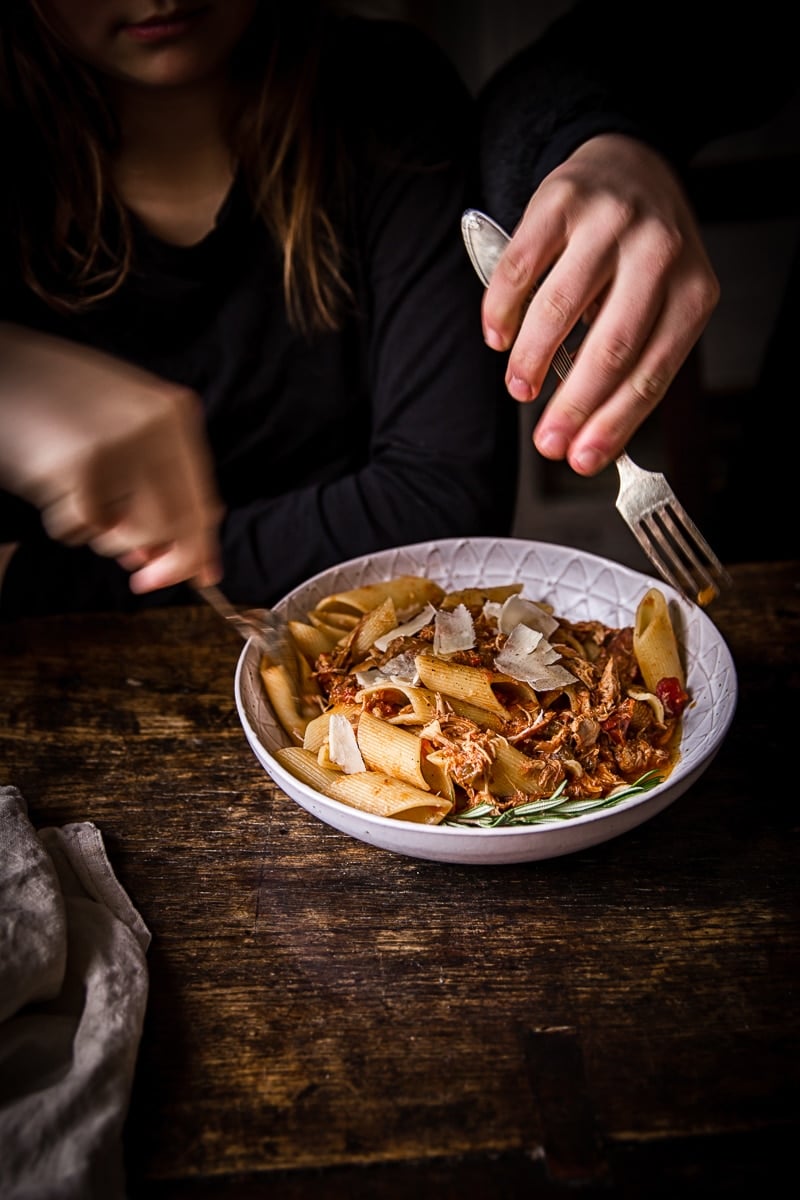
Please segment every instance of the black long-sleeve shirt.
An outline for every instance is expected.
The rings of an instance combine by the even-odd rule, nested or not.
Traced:
[[[353,203],[345,234],[349,279],[357,304],[341,330],[304,340],[286,321],[279,255],[237,181],[208,236],[191,248],[166,244],[135,223],[135,269],[118,294],[83,315],[63,317],[44,305],[13,276],[0,277],[0,318],[94,346],[196,390],[202,398],[220,491],[227,509],[223,528],[224,588],[233,600],[252,605],[271,604],[303,579],[339,561],[386,547],[444,536],[508,534],[512,522],[517,470],[517,410],[502,386],[504,362],[483,344],[480,323],[481,288],[465,254],[459,225],[462,210],[477,201],[470,141],[475,125],[470,95],[445,57],[412,27],[402,23],[348,19],[326,52],[332,55],[349,162],[353,173]],[[21,540],[0,593],[1,614],[133,607],[190,600],[185,587],[134,598],[121,568],[86,549],[68,549],[44,537],[37,515],[9,496],[0,505],[0,541]]]

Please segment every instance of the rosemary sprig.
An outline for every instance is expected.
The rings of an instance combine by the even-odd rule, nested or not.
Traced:
[[[562,797],[566,781],[562,782],[549,798],[523,803],[496,815],[493,805],[485,802],[462,812],[445,818],[443,824],[453,826],[494,829],[500,827],[537,825],[554,820],[568,820],[588,812],[610,808],[634,796],[650,790],[662,782],[663,776],[656,771],[649,771],[632,784],[616,789],[608,796],[588,799],[571,799]]]

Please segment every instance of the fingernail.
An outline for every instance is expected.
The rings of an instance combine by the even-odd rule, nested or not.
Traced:
[[[581,474],[590,475],[596,473],[605,465],[604,460],[599,451],[591,447],[587,447],[577,453],[571,461],[571,467]]]
[[[484,339],[487,345],[490,348],[496,351],[500,351],[504,350],[506,346],[504,338],[495,329],[487,328],[484,332]]]
[[[549,431],[535,436],[535,444],[538,451],[547,459],[559,460],[565,457],[568,444],[565,436],[555,431]]]
[[[513,398],[520,401],[526,401],[532,399],[532,392],[528,382],[516,376],[512,376],[507,382],[507,389]]]

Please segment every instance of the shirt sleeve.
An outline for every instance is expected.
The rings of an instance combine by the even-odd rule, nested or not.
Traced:
[[[487,82],[479,96],[481,129],[480,166],[490,212],[500,221],[513,229],[537,185],[581,144],[595,135],[612,132],[638,137],[665,155],[681,171],[697,151],[716,138],[755,128],[777,113],[798,89],[790,39],[775,37],[783,22],[775,0],[770,0],[747,20],[726,9],[718,20],[686,0],[658,7],[628,0],[577,0],[532,43],[513,55]]]

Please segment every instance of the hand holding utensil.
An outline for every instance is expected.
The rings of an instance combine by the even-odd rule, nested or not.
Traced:
[[[713,601],[723,586],[731,586],[732,580],[723,565],[678,500],[663,474],[642,470],[624,450],[616,459],[620,482],[616,507],[662,578],[691,600],[704,607]],[[487,287],[497,264],[510,240],[510,235],[490,217],[476,209],[467,209],[462,216],[462,234],[469,257],[480,279]],[[563,382],[573,367],[572,356],[563,344],[557,349],[552,362],[553,369]]]

